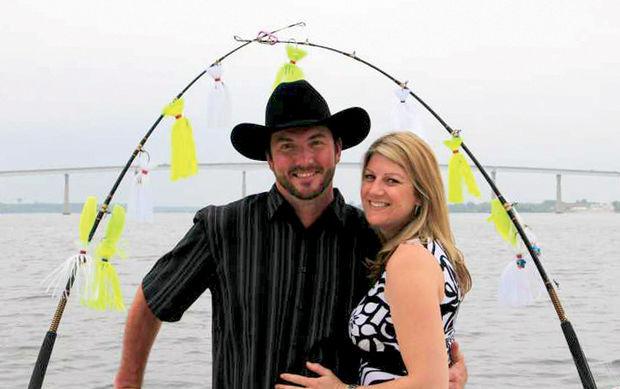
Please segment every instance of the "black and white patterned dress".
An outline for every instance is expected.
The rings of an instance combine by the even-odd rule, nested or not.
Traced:
[[[386,274],[384,270],[380,278],[352,312],[349,324],[349,335],[353,342],[362,352],[359,383],[363,385],[376,384],[392,380],[407,374],[397,341],[389,305],[386,301],[384,293],[385,289]],[[444,329],[446,348],[449,356],[449,349],[454,340],[454,325],[461,299],[456,273],[445,252],[438,242],[430,241],[426,247],[438,261],[443,272],[445,297],[440,306]],[[406,242],[412,244],[420,244],[418,239]]]

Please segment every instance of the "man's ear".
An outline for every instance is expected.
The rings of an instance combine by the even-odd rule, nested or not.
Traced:
[[[339,138],[335,140],[335,146],[336,156],[335,154],[336,163],[339,163],[340,161],[341,154],[342,150],[342,140]]]
[[[269,168],[273,171],[273,159],[272,159],[270,150],[266,150],[265,152],[266,160],[268,163]]]

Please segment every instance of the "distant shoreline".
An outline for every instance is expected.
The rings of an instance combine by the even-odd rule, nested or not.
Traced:
[[[64,205],[57,203],[30,203],[14,204],[0,203],[0,214],[21,214],[42,213],[59,214],[64,212]],[[612,213],[620,213],[620,202],[616,201],[610,204],[592,203],[585,200],[582,200],[575,203],[563,203],[563,209],[565,213]],[[556,213],[555,200],[547,200],[540,203],[518,203],[515,207],[521,213]],[[462,204],[451,204],[449,207],[451,213],[490,213],[490,202],[478,203],[474,203],[470,202]],[[154,209],[155,213],[195,213],[204,206],[156,206]],[[69,213],[81,213],[82,203],[69,203]],[[358,207],[361,205],[354,204]]]
[[[8,204],[0,203],[0,214],[19,214],[42,213],[49,213],[51,214],[64,212],[64,204],[48,203],[18,204]],[[203,207],[179,206],[158,206],[154,208],[154,213],[194,213]],[[69,203],[69,212],[72,214],[81,212],[82,207],[82,203]],[[121,204],[125,206],[127,204]]]

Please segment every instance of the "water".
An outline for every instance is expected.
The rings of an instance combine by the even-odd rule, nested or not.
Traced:
[[[482,214],[455,214],[453,218],[453,227],[460,247],[465,254],[474,279],[474,287],[464,303],[457,323],[457,336],[465,353],[470,376],[468,388],[490,388],[508,386],[515,388],[580,388],[580,382],[554,310],[547,298],[525,309],[506,309],[496,304],[497,285],[501,271],[512,257],[512,250],[495,233]],[[525,214],[524,221],[533,226],[544,253],[544,264],[550,276],[560,283],[559,295],[588,358],[599,388],[620,387],[620,300],[620,259],[616,242],[620,237],[620,214]],[[44,335],[48,328],[58,301],[44,295],[40,282],[54,267],[76,251],[78,216],[49,215],[0,215],[0,272],[3,282],[0,286],[2,309],[0,313],[0,388],[22,388],[26,387]],[[109,388],[118,365],[125,313],[94,312],[70,300],[63,317],[45,381],[46,388]],[[144,388],[208,388],[211,374],[210,333],[210,298],[207,292],[188,311],[180,322],[163,326],[150,357],[145,380]],[[156,224],[140,225],[128,222],[124,240],[130,258],[115,261],[128,306],[141,279],[159,256],[173,246],[191,224],[192,214],[156,214]]]

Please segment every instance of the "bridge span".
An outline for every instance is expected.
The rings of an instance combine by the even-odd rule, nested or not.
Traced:
[[[547,174],[556,176],[556,203],[555,207],[556,213],[561,213],[565,210],[562,198],[562,176],[593,176],[620,177],[620,171],[589,170],[581,169],[568,169],[537,167],[484,165],[485,169],[495,181],[498,172]],[[108,166],[76,167],[38,169],[12,170],[0,171],[0,177],[15,176],[48,175],[64,175],[64,185],[63,214],[70,214],[69,200],[70,188],[70,174],[78,174],[108,172],[120,172],[124,166]],[[266,169],[266,162],[218,162],[216,163],[198,163],[199,167],[205,170],[227,170],[240,171],[242,176],[241,181],[241,195],[246,196],[246,172]],[[361,169],[361,162],[347,162],[343,161],[337,166],[352,169]],[[170,170],[170,164],[161,164],[150,167],[150,171]],[[447,169],[447,164],[439,164],[442,169]],[[478,170],[475,166],[471,166],[474,170]],[[132,169],[137,168],[132,165]]]

